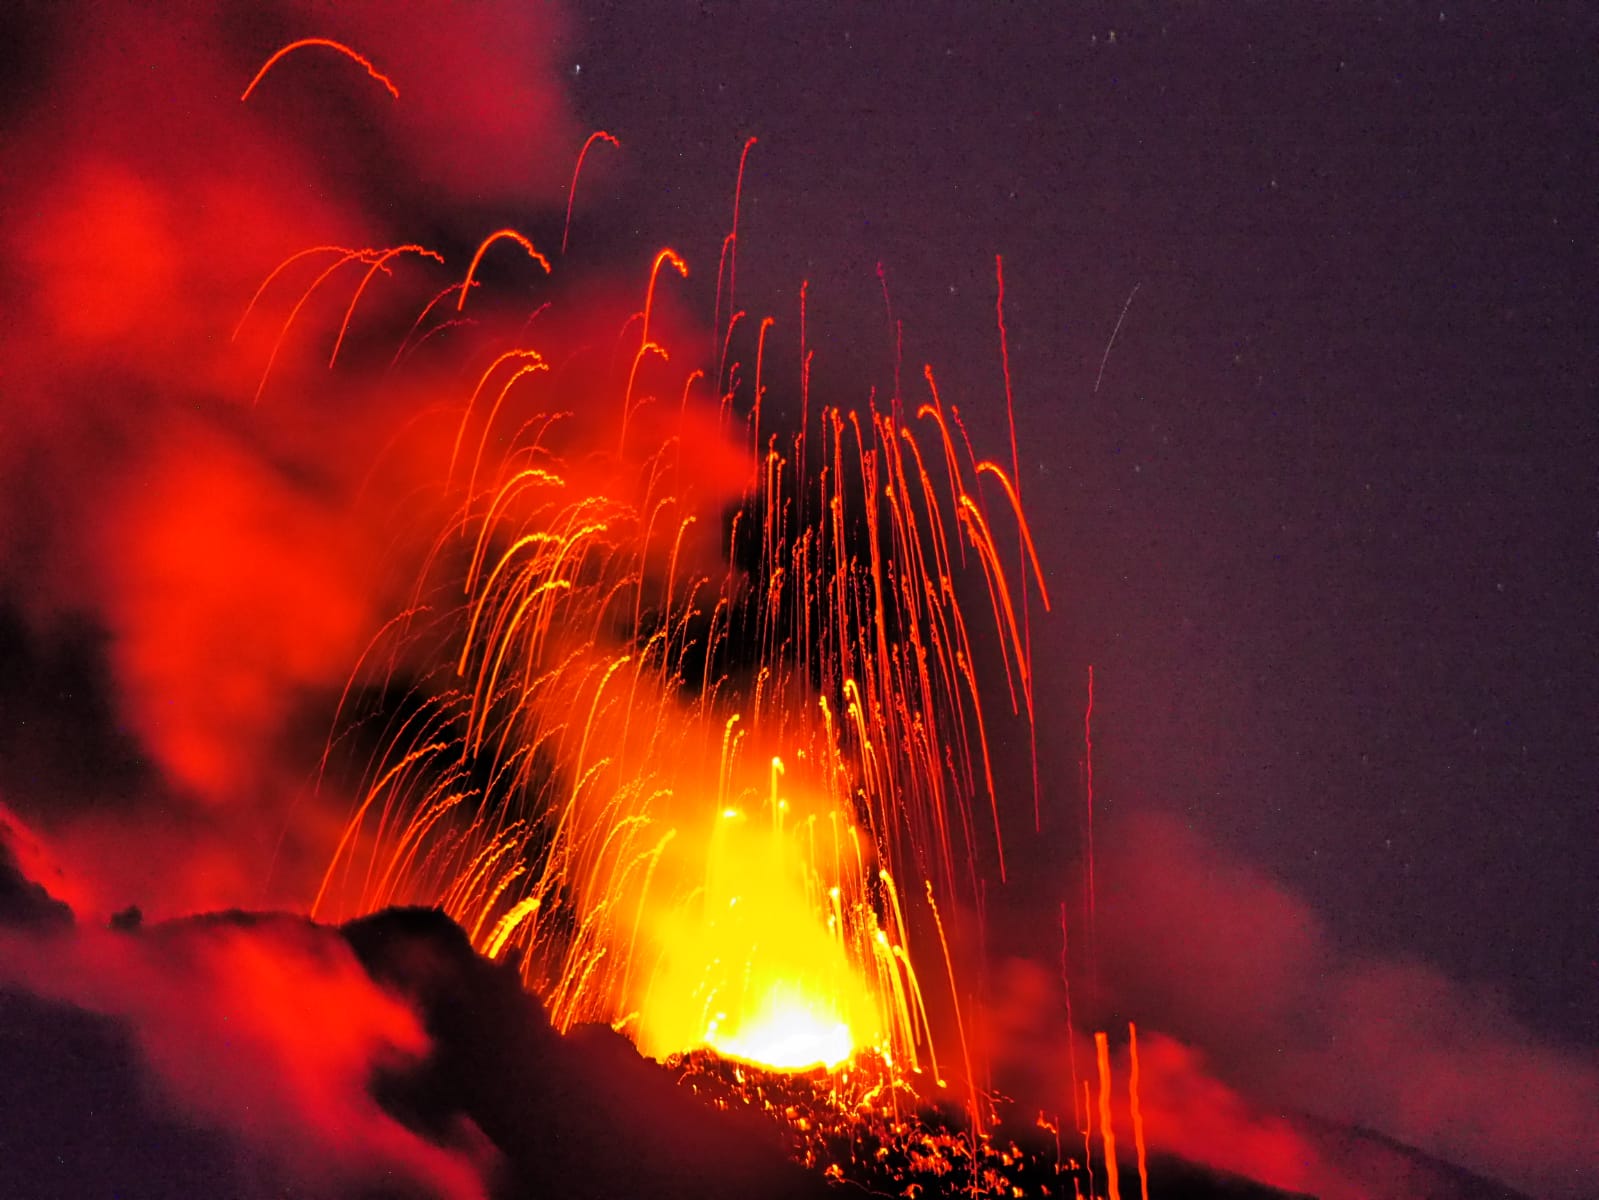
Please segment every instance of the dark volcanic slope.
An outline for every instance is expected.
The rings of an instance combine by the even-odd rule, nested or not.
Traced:
[[[511,971],[477,956],[460,927],[432,909],[389,910],[336,929],[284,914],[226,913],[143,927],[129,917],[116,930],[88,929],[23,872],[4,837],[0,842],[0,1198],[164,1200],[186,1197],[536,1197],[720,1200],[810,1198],[864,1192],[853,1184],[833,1187],[785,1158],[778,1130],[753,1113],[717,1111],[607,1028],[587,1028],[562,1038]],[[1286,1200],[1282,1192],[1158,1156],[1151,1163],[1151,1191],[1163,1200]],[[1523,1200],[1504,1188],[1412,1154],[1423,1189],[1435,1200]],[[1358,1179],[1367,1134],[1323,1128],[1316,1132]],[[927,1179],[920,1196],[967,1194],[953,1176]],[[1136,1173],[1124,1164],[1123,1194],[1136,1195]]]
[[[391,910],[351,923],[342,931],[377,981],[404,994],[419,1010],[436,1049],[420,1069],[383,1080],[380,1091],[387,1106],[409,1122],[440,1132],[461,1115],[469,1116],[507,1158],[502,1186],[508,1196],[560,1194],[573,1197],[801,1197],[825,1194],[826,1187],[782,1158],[774,1131],[755,1122],[712,1111],[677,1089],[663,1073],[610,1030],[584,1030],[567,1039],[553,1032],[536,1000],[523,991],[513,973],[479,958],[455,923],[434,910]]]
[[[1373,1191],[1390,1192],[1394,1191],[1396,1162],[1406,1171],[1405,1187],[1408,1194],[1450,1200],[1534,1200],[1529,1196],[1500,1182],[1474,1173],[1371,1130],[1337,1125],[1312,1118],[1300,1118],[1300,1124],[1354,1182]]]

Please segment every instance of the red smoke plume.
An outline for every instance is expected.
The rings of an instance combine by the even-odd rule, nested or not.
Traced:
[[[410,5],[401,21],[383,4],[283,4],[232,10],[190,5],[156,15],[133,4],[17,11],[8,40],[37,76],[5,114],[7,172],[0,188],[6,416],[0,447],[0,596],[45,643],[82,617],[104,634],[118,736],[133,736],[153,770],[115,810],[11,778],[12,801],[58,828],[68,811],[96,810],[65,833],[75,852],[107,851],[98,873],[168,912],[227,902],[259,903],[271,867],[292,897],[299,856],[318,860],[319,815],[296,812],[291,840],[278,842],[290,806],[304,806],[329,705],[380,622],[398,607],[394,580],[415,578],[402,559],[439,525],[430,513],[396,529],[397,501],[438,465],[392,458],[386,475],[366,475],[383,444],[430,399],[418,392],[329,371],[327,337],[343,313],[313,302],[283,337],[291,308],[317,271],[288,271],[243,320],[248,299],[282,260],[313,245],[369,245],[425,216],[437,231],[487,205],[559,204],[577,138],[554,67],[565,19],[549,5]],[[356,43],[405,90],[402,104],[343,56],[312,48],[284,57],[241,104],[242,88],[277,46],[307,30]],[[381,324],[390,276],[376,278],[347,337],[346,356],[362,355],[363,319]],[[144,842],[139,864],[116,861],[131,835]],[[193,835],[172,834],[173,814],[192,807]],[[409,263],[392,265],[402,287]]]
[[[408,1180],[427,1194],[466,1200],[487,1194],[478,1151],[450,1150],[431,1143],[383,1112],[367,1088],[375,1069],[414,1062],[428,1046],[415,1013],[372,983],[343,942],[329,932],[287,917],[260,924],[192,923],[141,936],[76,928],[43,935],[0,934],[0,988],[20,988],[35,997],[111,1018],[130,1033],[159,1107],[168,1108],[195,1126],[228,1132],[304,1187],[329,1193],[387,1177]]]
[[[1146,1117],[1151,1136],[1192,1158],[1330,1195],[1408,1196],[1415,1167],[1371,1144],[1356,1154],[1344,1143],[1326,1141],[1302,1115],[1374,1131],[1544,1197],[1590,1195],[1599,1173],[1599,1067],[1592,1055],[1547,1044],[1526,1029],[1489,989],[1464,986],[1422,963],[1354,956],[1342,950],[1303,900],[1170,817],[1125,817],[1100,863],[1099,943],[1102,969],[1118,1009],[1180,1041],[1150,1041],[1143,1053],[1145,1106],[1169,1113]]]

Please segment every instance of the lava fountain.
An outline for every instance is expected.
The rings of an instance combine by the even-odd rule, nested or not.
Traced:
[[[330,752],[376,738],[361,790],[312,908],[322,918],[410,903],[441,906],[489,957],[513,960],[558,1027],[609,1022],[655,1058],[702,1048],[778,1070],[836,1066],[868,1050],[897,1070],[942,1074],[935,1026],[952,1026],[965,1057],[958,986],[939,913],[975,893],[980,851],[1004,866],[986,712],[999,698],[1030,723],[1033,684],[1022,591],[1048,602],[1011,470],[979,458],[927,367],[922,398],[868,399],[860,412],[812,396],[800,287],[798,416],[772,428],[765,377],[771,316],[755,323],[733,307],[738,193],[719,268],[715,362],[688,368],[656,294],[690,268],[667,248],[650,265],[639,310],[618,315],[609,344],[566,339],[557,314],[515,312],[475,276],[515,252],[558,274],[528,236],[506,228],[487,237],[465,274],[423,303],[396,363],[427,341],[453,341],[460,365],[441,402],[453,413],[440,528],[408,606],[374,639],[356,676],[408,679],[403,703],[371,703],[353,679]],[[278,304],[280,347],[309,303],[345,287],[334,357],[369,284],[402,257],[432,267],[442,256],[413,244],[386,249],[314,248],[288,261],[264,283],[249,322]],[[991,653],[1008,686],[1002,697],[984,696],[977,664]],[[987,593],[981,621],[969,618],[961,595]]]

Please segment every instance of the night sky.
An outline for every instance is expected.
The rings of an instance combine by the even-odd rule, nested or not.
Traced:
[[[86,5],[81,29],[47,5],[19,5],[0,22],[0,153],[27,171],[0,171],[0,306],[10,310],[0,361],[0,799],[73,860],[108,870],[104,893],[166,915],[195,908],[301,904],[338,822],[310,794],[337,700],[369,635],[407,595],[395,579],[433,536],[371,511],[366,464],[400,417],[423,411],[429,380],[336,374],[292,346],[264,403],[248,406],[265,341],[226,342],[250,291],[285,253],[320,242],[440,245],[455,271],[487,231],[508,223],[558,245],[573,157],[590,129],[621,139],[593,150],[575,196],[571,255],[547,293],[569,307],[638,290],[663,244],[690,264],[662,311],[709,330],[741,149],[752,136],[738,222],[737,303],[776,318],[767,370],[774,414],[795,405],[800,284],[819,402],[859,408],[892,394],[898,335],[906,403],[925,398],[924,362],[984,456],[1010,463],[995,287],[1000,257],[1021,490],[1054,606],[1029,610],[1038,692],[1039,830],[1024,729],[995,722],[1010,882],[987,881],[982,986],[997,1070],[1061,1070],[1054,967],[1065,906],[1082,1025],[1169,1033],[1174,1077],[1219,1081],[1198,1111],[1313,1114],[1370,1128],[1543,1195],[1590,1195],[1599,1115],[1599,362],[1595,218],[1599,181],[1599,21],[1582,6],[1333,6],[613,4],[437,7],[405,24],[378,6],[287,3],[142,21],[128,5]],[[245,108],[237,92],[276,45],[319,32],[358,44],[402,83],[394,99],[349,62],[299,61]],[[349,357],[388,350],[414,310],[378,298]],[[1092,666],[1095,915],[1089,916],[1084,724]],[[0,983],[52,996],[51,966],[31,962]],[[422,491],[426,459],[398,459],[391,495]],[[491,269],[484,292],[527,284],[522,260]],[[1248,1168],[1254,1142],[1218,1167]]]
[[[1574,5],[1522,10],[1357,6],[1285,19],[1251,8],[918,5],[871,13],[712,4],[662,11],[600,4],[579,11],[569,73],[580,112],[624,139],[630,179],[596,228],[640,228],[639,252],[666,235],[694,262],[713,262],[740,143],[754,133],[741,222],[740,285],[780,306],[806,278],[819,357],[881,378],[892,351],[875,266],[884,264],[913,377],[923,360],[1004,456],[993,257],[1002,254],[1024,492],[1058,607],[1037,635],[1046,737],[1078,744],[1088,662],[1096,669],[1096,838],[1114,840],[1125,812],[1169,811],[1297,891],[1351,948],[1427,959],[1462,981],[1503,990],[1522,1019],[1579,1044],[1599,1041],[1599,639],[1599,520],[1593,199],[1599,193],[1596,28]],[[1063,746],[1056,764],[1072,779],[1077,759]]]

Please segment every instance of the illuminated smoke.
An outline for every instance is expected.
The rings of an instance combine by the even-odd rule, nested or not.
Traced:
[[[0,440],[0,598],[38,646],[80,647],[104,668],[112,712],[66,709],[56,754],[123,758],[124,776],[88,787],[70,771],[4,778],[13,803],[47,817],[73,860],[117,894],[166,912],[300,897],[330,833],[312,806],[310,765],[349,667],[400,591],[410,534],[393,526],[393,494],[412,491],[420,478],[403,464],[376,478],[368,470],[384,440],[429,400],[414,389],[383,388],[361,352],[371,327],[348,331],[345,369],[328,373],[326,341],[286,339],[274,364],[275,391],[250,406],[276,333],[269,310],[233,337],[249,296],[278,261],[309,244],[378,236],[386,224],[424,214],[432,229],[448,229],[458,210],[491,203],[559,203],[573,133],[556,71],[563,17],[550,7],[414,5],[400,22],[381,4],[175,8],[156,20],[135,6],[23,7],[7,16],[10,51],[33,78],[5,96],[7,161],[29,167],[5,173],[4,272],[5,437]],[[277,41],[276,27],[303,23],[358,42],[411,86],[419,103],[398,104],[356,66],[331,53],[285,58],[244,105],[239,93]],[[373,284],[363,316],[383,324],[385,279]]]
[[[1124,814],[1116,838],[1100,841],[1098,920],[1102,994],[1096,1004],[1078,1002],[1079,1026],[1117,1029],[1117,1013],[1137,1014],[1143,1128],[1150,1148],[1283,1188],[1343,1200],[1445,1193],[1456,1184],[1365,1129],[1541,1196],[1581,1197],[1598,1168],[1593,1151],[1599,1124],[1599,1067],[1588,1054],[1540,1040],[1485,989],[1474,991],[1420,963],[1356,955],[1341,948],[1304,900],[1172,817]],[[997,968],[994,1000],[982,1019],[996,1075],[1015,1093],[1070,1115],[1071,1046],[1061,1036],[1063,1007],[1058,973],[1019,957]],[[1132,1129],[1131,1112],[1116,1111],[1117,1131]],[[1077,1059],[1092,1064],[1093,1047],[1078,1045]]]
[[[381,1110],[367,1089],[374,1068],[417,1060],[428,1047],[414,1012],[372,983],[340,940],[303,922],[284,917],[260,928],[197,924],[143,938],[92,929],[63,932],[44,939],[0,935],[0,988],[22,988],[32,996],[112,1019],[128,1028],[162,1101],[189,1116],[199,1127],[226,1130],[288,1170],[302,1184],[349,1186],[389,1174],[411,1180],[428,1194],[464,1199],[486,1195],[476,1161],[428,1142]]]

